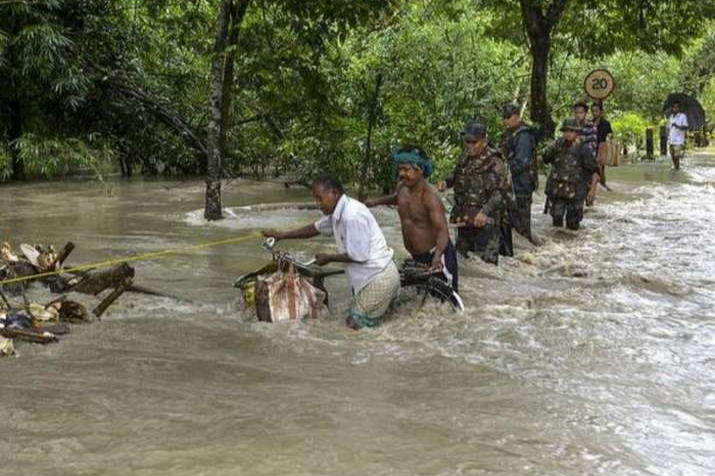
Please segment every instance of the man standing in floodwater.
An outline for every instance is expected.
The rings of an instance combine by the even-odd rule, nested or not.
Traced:
[[[312,184],[313,196],[325,216],[313,224],[289,231],[265,230],[262,235],[278,240],[311,238],[319,235],[334,236],[338,250],[337,254],[316,254],[316,264],[322,266],[329,263],[346,263],[346,272],[354,300],[346,321],[347,326],[355,329],[378,326],[401,288],[399,272],[393,260],[393,251],[387,244],[384,236],[374,217],[362,203],[347,196],[341,182],[333,175],[325,174],[318,177]]]
[[[458,269],[456,251],[450,239],[444,206],[437,192],[427,181],[433,171],[432,161],[420,147],[408,145],[392,153],[392,159],[398,168],[400,180],[393,195],[368,200],[364,203],[369,207],[384,205],[396,205],[398,208],[404,245],[414,260],[429,266],[434,270],[441,272],[438,276],[449,284],[458,293]]]
[[[502,109],[503,123],[506,129],[500,148],[508,162],[511,172],[514,196],[515,197],[512,210],[512,224],[516,231],[526,238],[532,241],[531,226],[531,214],[532,196],[538,185],[538,171],[535,159],[536,145],[536,135],[534,130],[522,122],[519,107],[515,104],[508,103]]]
[[[688,123],[687,116],[680,111],[680,103],[676,101],[672,104],[671,113],[668,119],[668,140],[673,169],[680,170],[680,161],[684,154],[685,140],[686,133],[688,129]]]
[[[594,123],[587,119],[588,107],[587,103],[583,101],[578,101],[573,106],[573,113],[579,127],[581,128],[579,140],[583,143],[590,149],[593,156],[596,157],[598,149],[598,135],[597,128]],[[588,191],[593,190],[597,185],[599,181],[598,170],[593,175],[584,177],[586,181],[586,186]],[[595,199],[595,194],[591,194],[587,193],[585,200],[587,206],[593,206]]]
[[[551,164],[551,169],[546,186],[547,203],[553,220],[553,227],[563,227],[565,217],[567,229],[578,230],[583,217],[584,200],[588,191],[587,178],[592,176],[599,170],[593,151],[587,144],[580,141],[578,136],[582,130],[576,118],[569,118],[563,121],[561,129],[563,136],[546,148],[543,153],[544,163]]]
[[[610,122],[603,116],[603,106],[602,102],[593,102],[591,108],[593,120],[597,133],[597,161],[599,165],[599,182],[606,188],[606,176],[605,172],[608,141],[609,136],[614,134]],[[589,193],[595,197],[596,189],[599,183],[594,183]]]
[[[501,226],[511,197],[511,180],[506,162],[499,152],[488,144],[486,126],[475,122],[467,122],[462,134],[465,148],[452,174],[438,185],[440,192],[450,187],[454,187],[455,204],[451,212],[450,221],[459,225],[456,248],[465,258],[472,252],[479,256],[486,262],[497,265],[503,235]]]

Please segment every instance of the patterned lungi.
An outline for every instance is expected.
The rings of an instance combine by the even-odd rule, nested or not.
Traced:
[[[391,261],[385,269],[378,274],[364,287],[354,296],[354,302],[352,307],[349,312],[348,323],[352,327],[376,327],[380,322],[380,318],[382,318],[389,309],[393,301],[398,295],[400,288],[400,277],[398,269],[394,262]]]

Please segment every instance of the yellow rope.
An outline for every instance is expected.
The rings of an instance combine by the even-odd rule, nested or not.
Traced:
[[[73,273],[99,268],[109,267],[118,264],[147,260],[167,256],[167,255],[184,253],[219,246],[236,243],[250,239],[263,236],[258,232],[253,232],[239,237],[194,245],[155,252],[146,253],[122,258],[117,258],[104,261],[86,264],[70,268],[49,272],[35,274],[28,276],[13,278],[0,281],[0,286],[4,285],[13,284],[36,279],[54,276],[58,276],[62,274]]]

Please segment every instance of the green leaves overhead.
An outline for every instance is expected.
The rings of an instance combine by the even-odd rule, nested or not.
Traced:
[[[502,128],[497,108],[508,100],[531,105],[531,61],[522,8],[531,4],[547,16],[551,5],[565,6],[553,29],[545,95],[555,120],[570,114],[570,104],[583,97],[582,84],[585,74],[594,67],[608,67],[616,77],[617,88],[606,104],[606,113],[613,119],[623,118],[623,130],[635,130],[633,114],[646,121],[658,120],[664,95],[682,89],[714,99],[715,29],[707,20],[715,14],[713,1],[657,0],[251,0],[238,32],[238,43],[228,51],[235,56],[235,78],[227,138],[226,174],[285,174],[307,181],[316,171],[333,170],[347,180],[355,180],[367,155],[367,136],[370,129],[372,160],[366,176],[373,187],[392,183],[389,151],[407,141],[422,145],[437,162],[436,178],[450,170],[459,150],[459,131],[467,119],[486,122],[491,138],[498,141]],[[5,164],[26,160],[29,173],[44,174],[63,168],[60,154],[81,163],[83,159],[69,151],[99,131],[101,138],[81,153],[110,158],[140,173],[202,173],[206,164],[184,137],[205,141],[210,94],[209,73],[219,0],[35,0],[0,4],[0,150]],[[117,85],[125,86],[124,95],[117,93]]]

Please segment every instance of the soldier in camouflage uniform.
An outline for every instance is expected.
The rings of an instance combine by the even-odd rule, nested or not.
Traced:
[[[502,236],[501,229],[506,207],[510,199],[511,185],[504,159],[498,151],[488,145],[485,126],[470,121],[465,127],[463,134],[465,148],[452,174],[446,181],[439,184],[439,188],[443,190],[448,187],[454,187],[455,204],[451,212],[450,221],[462,225],[458,230],[456,246],[459,253],[468,258],[471,251],[480,256],[485,262],[497,264]]]
[[[501,152],[506,158],[511,172],[515,199],[512,204],[512,224],[516,231],[528,239],[532,241],[531,226],[531,215],[532,195],[538,186],[538,171],[535,154],[536,150],[536,132],[530,127],[521,121],[519,106],[510,103],[505,105],[502,111],[503,122],[506,130],[500,145]]]
[[[588,188],[588,178],[598,171],[598,166],[594,153],[587,143],[582,142],[579,136],[581,128],[575,118],[570,118],[565,120],[561,128],[563,136],[546,148],[543,154],[544,163],[551,164],[551,169],[546,186],[546,192],[554,227],[563,227],[565,215],[567,228],[577,230],[583,217],[583,208]]]

